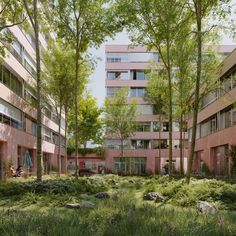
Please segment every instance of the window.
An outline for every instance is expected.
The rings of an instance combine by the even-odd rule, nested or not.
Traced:
[[[115,80],[116,76],[115,78],[115,72],[107,72],[107,80]]]
[[[4,67],[3,68],[3,79],[2,80],[4,85],[5,85],[10,88],[10,71]]]
[[[133,53],[129,53],[128,56],[128,61],[131,62],[149,62],[152,58],[153,57],[152,53],[148,52],[142,52],[144,53],[140,52],[141,53],[137,52],[131,52]]]
[[[157,140],[152,140],[152,147],[153,149],[157,149],[161,148],[162,149],[166,149],[168,147],[167,143],[167,139],[157,139],[159,140],[155,139]]]
[[[115,93],[116,90],[120,90],[122,88],[116,87],[108,87],[107,90],[107,96],[109,97],[113,97]]]
[[[4,100],[0,99],[0,110],[1,118],[2,122],[8,125],[10,125],[15,128],[19,129],[23,129],[23,116],[22,112],[18,109],[14,107],[6,102]]]
[[[141,114],[144,115],[152,115],[153,113],[153,106],[151,105],[137,105],[137,113],[141,115]]]
[[[157,121],[153,122],[153,131],[155,132],[159,132],[161,129],[161,123],[159,122],[155,122]]]
[[[131,140],[131,145],[133,149],[148,149],[150,148],[149,143],[150,145],[150,140]]]
[[[126,53],[107,53],[106,56],[107,59],[106,59],[108,63],[114,63],[123,62],[127,62],[128,60],[128,54]]]
[[[168,132],[169,130],[169,122],[163,122],[162,127],[163,125],[162,131],[164,132]]]
[[[107,71],[107,80],[129,80],[129,75],[128,71],[112,71],[114,72],[109,71],[108,73]]]
[[[45,127],[42,127],[42,136],[43,140],[47,141],[48,142],[52,142],[52,134],[51,130]]]
[[[130,93],[132,98],[133,97],[144,97],[146,92],[146,89],[144,88],[131,88]]]
[[[145,174],[146,172],[146,158],[144,157],[125,157],[121,158],[119,157],[115,157],[114,160],[114,169],[116,173],[131,174],[137,174],[135,175]]]
[[[37,123],[35,121],[31,121],[31,131],[32,135],[36,136],[37,134]]]
[[[136,122],[136,131],[139,132],[150,132],[151,130],[151,122]]]

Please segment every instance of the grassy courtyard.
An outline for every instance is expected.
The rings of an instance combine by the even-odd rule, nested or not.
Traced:
[[[0,235],[84,235],[179,235],[236,235],[236,184],[224,182],[219,180],[193,179],[190,185],[185,185],[183,179],[176,179],[170,182],[167,177],[120,177],[113,175],[102,176],[84,177],[77,180],[73,178],[49,179],[41,183],[34,182],[33,180],[23,181],[15,180],[0,184]],[[196,208],[196,204],[198,200],[211,202],[218,209],[217,213],[212,215],[199,212]],[[153,201],[144,201],[143,196],[146,192],[159,192],[164,197],[164,201],[160,203],[156,203]],[[99,192],[108,192],[111,198],[103,199],[96,199],[95,194]],[[70,209],[66,208],[66,203],[78,203],[82,206],[77,209]]]

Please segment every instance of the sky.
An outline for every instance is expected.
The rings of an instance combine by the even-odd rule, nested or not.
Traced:
[[[105,90],[105,80],[106,76],[105,71],[105,45],[110,44],[130,44],[131,42],[128,37],[127,33],[124,31],[122,32],[117,34],[114,38],[114,39],[109,38],[104,44],[102,44],[100,48],[96,49],[92,48],[90,49],[90,53],[96,58],[100,58],[97,62],[96,68],[92,75],[90,77],[90,82],[88,86],[89,91],[90,90],[92,95],[97,98],[98,104],[100,107],[104,104],[106,88]],[[222,42],[225,45],[234,44],[231,39],[227,36],[224,36]]]

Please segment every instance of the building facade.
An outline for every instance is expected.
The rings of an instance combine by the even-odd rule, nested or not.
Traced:
[[[13,34],[15,39],[11,49],[7,51],[5,59],[0,65],[0,174],[1,178],[5,178],[8,171],[9,165],[13,165],[16,169],[19,165],[23,165],[23,159],[26,152],[28,150],[33,163],[31,170],[32,175],[36,173],[37,158],[36,155],[36,134],[37,130],[35,101],[36,101],[35,91],[36,81],[35,43],[34,38],[31,34],[26,33],[22,28],[15,26],[9,29]],[[64,117],[61,121],[62,125],[61,137],[62,135],[62,155],[60,159],[59,166],[57,166],[58,140],[59,136],[58,131],[58,120],[56,114],[55,109],[48,104],[43,110],[43,114],[42,121],[43,125],[42,132],[43,165],[45,174],[51,171],[60,168],[63,173],[66,165],[64,158],[65,154],[64,141],[65,131],[64,133],[65,123]],[[40,34],[40,43],[41,51],[45,50],[48,38]]]
[[[198,121],[196,139],[195,155],[193,167],[193,172],[197,174],[204,174],[204,172],[208,171],[217,176],[226,176],[231,174],[232,161],[230,155],[230,151],[231,145],[236,144],[236,111],[235,107],[236,95],[236,50],[235,50],[225,58],[218,68],[216,78],[219,88],[210,94],[203,98],[198,116]],[[191,135],[192,120],[191,118],[188,123],[189,132]]]
[[[125,147],[124,154],[125,158],[121,159],[120,156],[120,141],[116,139],[106,139],[106,146],[105,159],[107,169],[113,172],[121,172],[125,174],[160,174],[164,166],[168,164],[169,156],[168,146],[169,142],[168,138],[169,124],[168,120],[157,113],[153,104],[144,99],[148,81],[147,72],[151,70],[152,66],[152,63],[159,64],[161,63],[157,53],[153,52],[147,52],[146,47],[137,46],[133,47],[126,45],[106,45],[106,62],[105,66],[106,72],[106,95],[108,98],[113,96],[116,89],[127,87],[129,91],[127,99],[128,100],[135,98],[137,105],[136,131],[130,139],[125,141]],[[178,128],[178,124],[174,122],[173,129],[173,161],[174,171],[178,172],[180,168],[180,156],[179,141],[180,133]],[[187,148],[184,151],[184,164],[185,170],[187,163]],[[185,140],[187,143],[187,133],[184,134]]]

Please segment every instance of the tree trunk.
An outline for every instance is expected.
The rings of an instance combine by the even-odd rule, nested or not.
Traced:
[[[179,129],[180,133],[180,175],[183,175],[184,174],[183,159],[183,115],[181,112],[180,121],[180,131]]]
[[[160,123],[159,132],[159,162],[158,163],[160,164],[161,162],[161,131],[162,123],[161,125],[162,120],[162,116],[160,113],[159,118],[159,125]],[[160,165],[159,166],[160,173],[159,174],[161,173],[161,169]]]
[[[186,182],[189,184],[192,171],[192,167],[193,163],[195,146],[196,136],[197,120],[199,105],[199,93],[201,76],[202,66],[202,0],[196,0],[195,5],[195,10],[197,25],[197,54],[198,52],[197,61],[197,72],[195,88],[194,99],[193,115],[192,132],[190,150],[188,162],[188,165],[186,178]]]
[[[74,93],[75,99],[75,158],[76,158],[75,162],[76,166],[75,177],[78,178],[78,91],[79,69],[79,29],[78,22],[77,20],[76,29],[76,49],[75,61],[76,59],[75,68],[76,66],[75,71],[76,73]]]
[[[60,178],[61,170],[61,118],[62,108],[60,105],[59,112],[59,134],[58,149],[58,156],[57,161],[58,159],[58,175]]]
[[[65,174],[67,174],[68,173],[67,168],[67,162],[68,158],[67,153],[67,110],[65,107],[65,164],[66,162],[65,170]]]
[[[33,4],[34,12],[34,26],[35,38],[36,58],[37,80],[37,181],[42,181],[42,173],[43,169],[42,164],[42,123],[41,104],[41,72],[40,57],[39,38],[39,34],[38,15],[38,10],[37,5],[38,1],[34,0]]]
[[[172,131],[173,125],[172,108],[172,88],[171,73],[170,56],[170,43],[168,39],[167,42],[167,64],[168,82],[168,86],[169,104],[169,174],[170,180],[172,177],[172,155],[173,157],[172,150]]]

